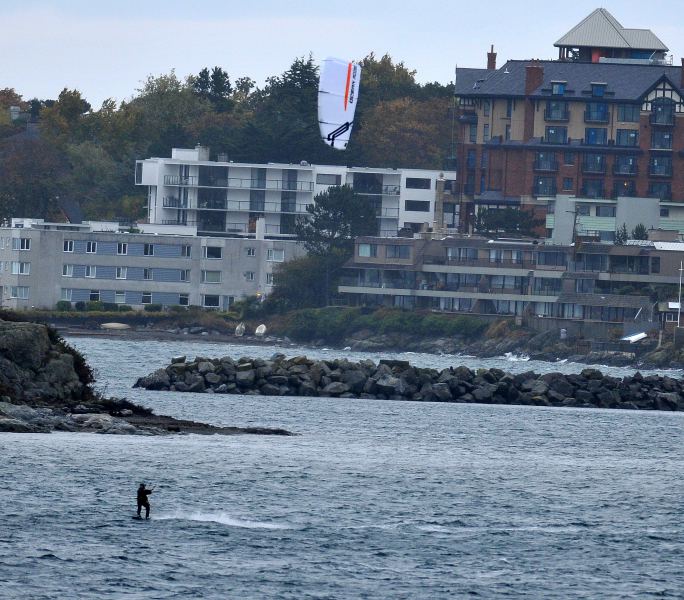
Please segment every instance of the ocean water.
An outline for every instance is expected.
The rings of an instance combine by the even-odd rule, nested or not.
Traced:
[[[145,342],[76,338],[70,341],[85,353],[98,370],[98,384],[104,391],[154,407],[159,412],[229,425],[281,426],[300,434],[292,437],[238,436],[117,437],[92,434],[0,435],[0,597],[41,599],[188,598],[684,598],[684,459],[684,414],[674,413],[351,400],[165,393],[130,389],[137,377],[168,363],[171,356],[268,356],[278,348],[222,346],[206,343]],[[542,370],[547,364],[498,359],[484,360],[409,354],[413,363],[439,367],[455,364],[502,366],[511,370]],[[151,521],[134,521],[135,490],[141,480],[153,485]],[[351,352],[308,351],[308,355],[360,357]],[[578,370],[582,365],[563,364],[550,370]],[[288,347],[286,354],[304,353]],[[630,370],[609,369],[616,375]]]

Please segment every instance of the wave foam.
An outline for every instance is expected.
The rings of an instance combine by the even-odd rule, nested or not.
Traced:
[[[155,520],[182,520],[200,522],[208,522],[217,523],[233,527],[253,529],[271,529],[275,530],[286,529],[291,529],[290,525],[276,523],[245,520],[235,518],[223,512],[215,513],[205,513],[199,512],[189,513],[178,511],[174,513],[162,514],[151,517]]]

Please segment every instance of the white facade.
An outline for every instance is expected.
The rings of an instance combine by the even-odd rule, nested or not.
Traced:
[[[180,226],[201,235],[255,236],[257,219],[263,218],[265,238],[292,236],[295,219],[308,215],[305,208],[312,203],[316,195],[334,185],[349,185],[359,194],[365,196],[377,207],[378,234],[385,237],[395,237],[400,228],[408,226],[417,231],[425,223],[433,225],[437,182],[440,177],[454,181],[457,173],[415,169],[388,169],[299,164],[278,164],[234,163],[221,156],[219,161],[210,161],[209,148],[199,146],[194,149],[173,149],[171,158],[152,158],[136,162],[136,184],[146,186],[148,190],[148,220],[151,225]]]

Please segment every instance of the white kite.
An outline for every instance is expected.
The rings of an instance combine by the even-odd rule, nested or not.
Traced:
[[[358,101],[361,72],[361,66],[355,63],[333,58],[328,58],[323,61],[319,85],[318,100],[318,117],[321,136],[322,140],[333,148],[340,150],[346,149],[351,133],[356,105]]]

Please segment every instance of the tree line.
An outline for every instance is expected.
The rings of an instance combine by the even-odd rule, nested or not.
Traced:
[[[223,153],[236,162],[267,162],[335,164],[384,167],[442,168],[451,140],[452,85],[436,83],[418,84],[415,71],[385,55],[379,58],[372,53],[361,60],[363,76],[354,132],[346,153],[333,150],[319,140],[317,117],[318,68],[312,56],[296,58],[284,73],[268,78],[262,88],[247,76],[233,80],[219,65],[182,79],[174,72],[148,77],[130,99],[119,103],[110,98],[95,110],[78,89],[63,89],[56,99],[24,99],[19,91],[10,88],[0,89],[0,218],[27,217],[59,219],[59,205],[65,200],[78,203],[87,219],[136,219],[144,216],[145,194],[133,185],[134,160],[154,156],[169,156],[172,147],[210,146],[213,153]],[[20,107],[20,119],[10,119],[10,106]]]

